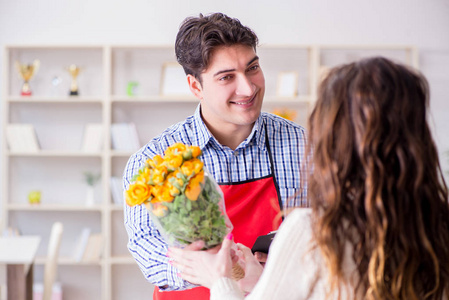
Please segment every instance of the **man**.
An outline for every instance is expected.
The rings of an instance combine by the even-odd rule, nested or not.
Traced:
[[[220,13],[189,18],[182,23],[177,36],[175,48],[177,60],[184,68],[190,90],[201,101],[195,113],[184,121],[170,127],[147,144],[130,158],[124,173],[124,188],[128,188],[131,178],[147,159],[157,154],[162,155],[165,149],[176,142],[199,146],[203,153],[200,158],[220,186],[224,194],[227,213],[234,227],[233,232],[236,241],[251,247],[257,237],[277,228],[280,222],[277,217],[288,201],[305,201],[305,188],[301,187],[300,164],[305,146],[305,132],[303,128],[291,122],[271,114],[261,112],[265,88],[265,80],[256,51],[258,40],[254,32],[238,21]],[[166,255],[167,245],[152,222],[144,206],[129,207],[125,205],[125,224],[129,237],[128,247],[146,278],[155,285],[154,299],[209,299],[209,291],[202,287],[195,287],[177,276],[178,270],[169,264]]]

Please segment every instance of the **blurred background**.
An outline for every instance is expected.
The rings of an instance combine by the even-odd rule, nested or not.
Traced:
[[[22,63],[30,63],[35,53],[42,60],[52,61],[52,56],[42,49],[27,56],[19,49],[24,46],[56,46],[94,48],[85,50],[84,65],[89,66],[94,59],[102,59],[103,47],[112,45],[118,48],[113,54],[113,63],[125,73],[127,68],[127,47],[143,48],[133,53],[138,57],[129,61],[129,67],[136,67],[147,68],[145,60],[152,57],[145,50],[156,46],[173,47],[180,23],[188,16],[196,16],[200,13],[222,12],[237,19],[254,30],[260,39],[260,44],[288,48],[304,45],[311,48],[315,45],[362,46],[412,46],[417,52],[418,68],[429,80],[431,95],[429,121],[437,144],[443,169],[449,179],[449,50],[449,0],[341,0],[337,1],[323,0],[230,0],[226,1],[204,0],[177,1],[133,0],[88,0],[66,1],[46,0],[32,1],[18,0],[12,1],[0,0],[0,35],[1,73],[0,102],[4,105],[5,98],[19,93],[20,82],[13,66],[4,68],[5,61],[11,64],[14,57],[30,59]],[[11,195],[22,200],[0,199],[0,225],[14,225],[26,233],[44,236],[37,254],[45,256],[51,223],[59,217],[65,220],[65,229],[61,249],[63,256],[67,256],[74,244],[64,239],[76,240],[82,230],[80,223],[101,234],[107,240],[102,260],[95,263],[79,263],[67,260],[60,265],[59,280],[62,284],[65,299],[148,299],[151,291],[132,260],[119,258],[126,255],[126,234],[123,228],[121,207],[110,205],[109,178],[103,178],[95,191],[96,197],[104,199],[93,208],[81,209],[75,205],[73,209],[48,206],[40,210],[24,208],[30,185],[9,182],[15,180],[42,181],[42,177],[53,175],[65,161],[64,155],[25,156],[3,155],[7,148],[2,127],[0,152],[2,171],[7,163],[24,171],[30,164],[40,169],[28,178],[17,171],[0,172],[2,188],[8,187]],[[4,119],[7,113],[11,118],[21,122],[34,121],[33,111],[45,118],[61,113],[60,119],[51,119],[56,123],[65,119],[74,124],[85,118],[85,122],[101,122],[103,105],[95,97],[101,98],[103,79],[87,70],[80,72],[80,87],[83,83],[95,98],[85,100],[84,107],[42,101],[41,106],[13,101],[9,112],[5,112],[5,105],[0,106],[1,126],[6,126]],[[104,149],[102,155],[87,157],[69,156],[68,160],[78,165],[78,171],[61,180],[74,182],[72,187],[82,190],[77,197],[84,197],[85,184],[77,176],[85,170],[106,172],[116,177],[120,176],[129,153],[115,153]],[[127,93],[113,84],[125,80],[114,76],[110,88],[114,105],[111,119],[105,123],[122,122],[122,115],[141,117],[127,110],[127,99],[113,96]],[[154,135],[166,127],[162,125],[145,133],[139,131],[140,144],[144,144]],[[274,68],[268,61],[277,55],[263,49],[266,58],[261,54],[261,67]],[[196,103],[176,105],[181,114],[191,115]],[[46,74],[42,65],[31,85],[39,93],[39,73]],[[43,259],[36,269],[36,279],[42,279]],[[6,56],[5,46],[20,48],[11,56]],[[41,140],[42,147],[58,142],[49,137]],[[144,111],[147,105],[137,101],[131,105]],[[158,112],[163,115],[165,107],[161,104],[155,104]],[[137,292],[131,297],[126,290],[131,286]],[[169,123],[180,121],[185,117],[171,117]],[[33,229],[36,223],[44,224],[37,230]],[[45,131],[45,123],[35,129]],[[347,54],[346,59],[355,58],[354,54]],[[88,76],[92,76],[90,84],[86,82]],[[5,93],[5,86],[13,90]],[[72,56],[73,49],[66,52]],[[10,201],[12,206],[4,207]],[[71,205],[77,201],[73,197]],[[306,56],[307,50],[301,52]]]

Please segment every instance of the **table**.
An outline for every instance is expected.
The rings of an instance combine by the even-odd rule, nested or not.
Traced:
[[[32,300],[33,272],[34,259],[41,240],[40,236],[16,236],[12,237],[0,237],[0,264],[5,264],[7,269],[7,299],[24,300]]]

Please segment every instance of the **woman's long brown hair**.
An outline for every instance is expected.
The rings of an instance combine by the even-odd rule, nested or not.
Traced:
[[[354,287],[354,295],[362,295],[363,299],[441,299],[444,294],[449,295],[449,215],[448,192],[440,167],[437,150],[426,119],[429,102],[428,83],[422,75],[406,67],[381,57],[377,57],[334,68],[320,85],[317,102],[309,120],[309,140],[312,145],[309,150],[313,158],[313,171],[309,176],[309,198],[313,213],[314,238],[325,259],[330,276],[332,291],[341,291],[342,283],[348,283],[349,279],[343,272],[343,265],[345,244],[350,243],[360,280]]]

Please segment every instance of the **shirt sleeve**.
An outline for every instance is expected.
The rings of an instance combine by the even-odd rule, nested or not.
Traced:
[[[182,290],[194,287],[196,286],[183,280],[177,276],[178,270],[169,264],[166,255],[168,247],[166,243],[152,221],[144,205],[130,207],[124,203],[124,224],[128,234],[128,249],[136,261],[144,276],[148,281],[157,286],[163,291]],[[157,144],[151,143],[130,158],[125,169],[123,179],[123,184],[124,190],[128,189],[131,179],[144,164],[146,160],[161,152],[157,148]]]

